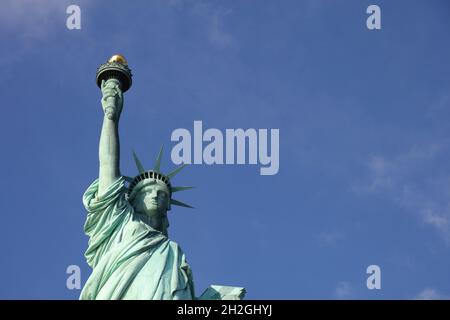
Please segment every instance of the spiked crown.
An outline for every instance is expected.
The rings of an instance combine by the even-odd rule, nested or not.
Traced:
[[[161,160],[162,159],[163,147],[161,147],[158,155],[153,169],[149,170],[145,170],[142,164],[134,151],[133,152],[133,157],[137,168],[139,172],[137,176],[133,178],[125,176],[125,179],[130,183],[128,189],[127,195],[127,199],[132,200],[135,196],[139,188],[135,188],[139,185],[145,185],[145,180],[156,180],[161,182],[165,184],[169,191],[170,204],[168,209],[170,209],[170,205],[175,205],[184,207],[193,208],[193,207],[183,202],[176,200],[172,198],[172,194],[175,192],[187,190],[194,187],[188,186],[182,186],[172,187],[171,183],[171,179],[187,165],[185,164],[182,165],[166,175],[160,172]]]

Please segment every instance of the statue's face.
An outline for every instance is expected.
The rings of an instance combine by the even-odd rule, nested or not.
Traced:
[[[153,181],[141,188],[133,199],[132,204],[135,210],[135,211],[146,214],[150,216],[160,216],[165,214],[168,208],[169,200],[169,192],[167,186],[163,183],[157,180],[153,180]]]

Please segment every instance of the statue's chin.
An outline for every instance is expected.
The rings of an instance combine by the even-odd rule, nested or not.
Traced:
[[[164,212],[158,209],[160,208],[156,207],[151,207],[153,208],[148,208],[146,211],[146,215],[152,218],[162,217],[164,216]]]

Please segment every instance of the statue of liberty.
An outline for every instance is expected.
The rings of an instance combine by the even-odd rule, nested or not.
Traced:
[[[184,165],[167,174],[161,172],[162,147],[158,155],[153,169],[146,171],[134,151],[133,155],[139,174],[133,178],[122,176],[119,168],[120,152],[118,125],[123,106],[123,93],[131,87],[131,72],[124,57],[116,54],[106,63],[101,65],[97,72],[97,83],[101,89],[102,95],[101,103],[104,114],[99,146],[99,177],[88,187],[83,196],[83,203],[88,213],[84,227],[85,233],[90,237],[85,256],[88,264],[93,270],[81,293],[80,299],[163,299],[167,300],[186,299],[242,299],[245,293],[245,288],[224,286],[211,286],[199,297],[195,296],[192,271],[180,246],[168,238],[169,223],[167,213],[173,205],[191,208],[191,206],[172,198],[172,194],[192,187],[176,187],[171,184],[172,178],[182,169]]]

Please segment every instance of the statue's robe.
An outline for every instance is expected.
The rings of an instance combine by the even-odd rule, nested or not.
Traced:
[[[84,229],[89,238],[88,248],[85,254],[88,264],[93,268],[93,272],[87,281],[81,293],[80,299],[195,299],[192,272],[180,247],[160,232],[154,229],[142,220],[125,197],[126,190],[123,177],[119,177],[108,189],[104,194],[98,197],[98,179],[91,184],[83,195],[83,203],[88,212],[87,218]]]

